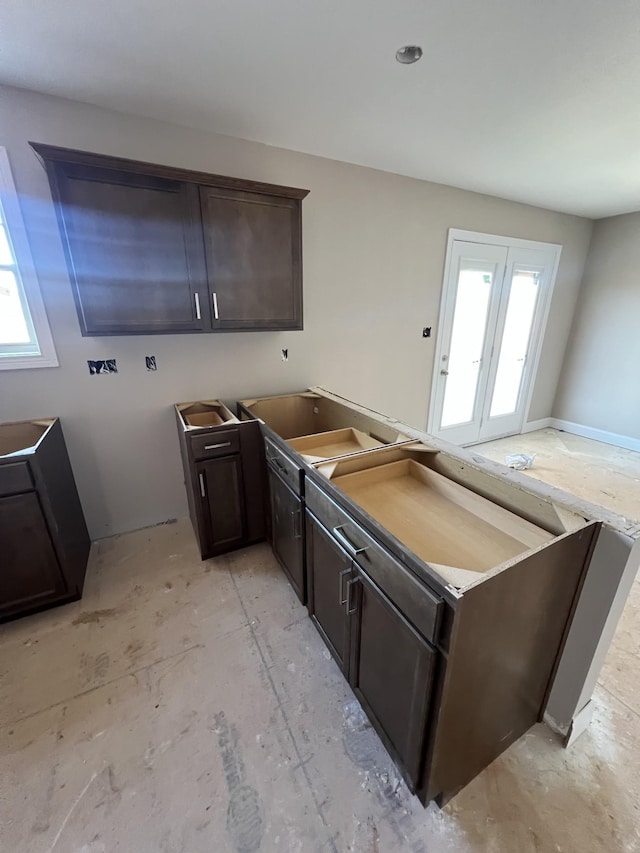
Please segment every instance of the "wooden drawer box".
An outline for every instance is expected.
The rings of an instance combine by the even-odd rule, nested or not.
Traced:
[[[352,410],[313,392],[307,391],[287,395],[245,400],[239,403],[240,418],[258,418],[308,463],[312,463],[365,451],[369,449],[410,440],[407,436],[367,415]]]
[[[429,641],[436,642],[443,605],[442,600],[428,590],[408,568],[402,565],[311,479],[307,479],[305,499],[307,508],[337,541],[342,549],[351,557],[384,592],[421,634]]]

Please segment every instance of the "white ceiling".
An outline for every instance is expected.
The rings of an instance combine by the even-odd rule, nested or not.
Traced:
[[[0,7],[0,82],[131,112],[587,216],[598,217],[640,209],[640,2],[633,0],[313,0],[2,0]],[[395,49],[408,42],[423,45],[424,57],[417,65],[403,67],[394,60]]]

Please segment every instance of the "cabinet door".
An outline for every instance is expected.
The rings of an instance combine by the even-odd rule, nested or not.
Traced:
[[[2,556],[0,563],[0,615],[37,606],[64,593],[66,588],[36,492],[24,494],[0,498],[0,549]]]
[[[307,552],[308,608],[309,614],[338,664],[348,678],[349,673],[350,619],[346,611],[346,593],[347,583],[352,573],[352,560],[340,547],[322,526],[307,511],[306,517]]]
[[[306,595],[304,571],[304,552],[302,506],[301,501],[269,467],[269,479],[271,502],[272,529],[271,531],[273,551],[300,600],[305,603]]]
[[[301,207],[299,200],[212,187],[202,187],[200,191],[208,280],[213,317],[212,327],[219,330],[302,329]]]
[[[199,331],[211,326],[206,284],[197,188],[179,181],[125,171],[57,162],[52,168],[55,174],[53,189],[58,198],[58,214],[74,288],[82,335],[92,335]]]
[[[412,790],[419,784],[423,758],[436,652],[407,622],[381,591],[359,569],[357,575],[347,583],[348,606],[353,613],[353,633],[350,682],[368,717],[402,770]]]
[[[242,545],[246,537],[241,456],[237,454],[196,464],[196,469],[203,511],[206,545],[204,557],[222,553]]]

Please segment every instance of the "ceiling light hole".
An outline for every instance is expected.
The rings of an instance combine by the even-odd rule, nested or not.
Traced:
[[[402,64],[412,64],[418,61],[423,56],[423,51],[421,47],[416,45],[406,45],[396,51],[396,60]]]

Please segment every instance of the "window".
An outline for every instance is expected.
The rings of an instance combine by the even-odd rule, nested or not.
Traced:
[[[39,287],[6,151],[0,147],[0,370],[21,368],[58,366],[58,362]]]

